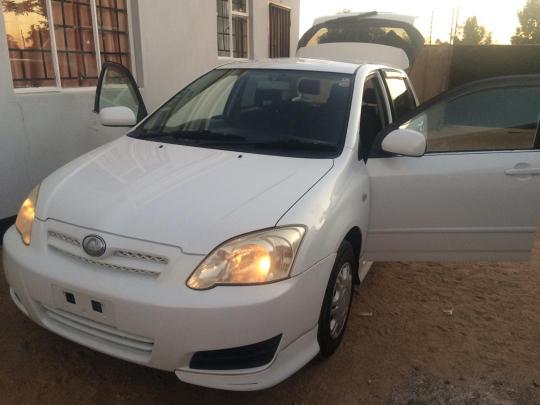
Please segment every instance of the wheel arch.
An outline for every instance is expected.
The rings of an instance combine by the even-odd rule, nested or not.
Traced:
[[[358,274],[358,269],[362,247],[362,232],[359,226],[353,226],[347,233],[343,239],[343,241],[348,241],[352,246],[356,259],[357,259],[354,274],[354,281],[356,284],[360,284],[360,280]]]

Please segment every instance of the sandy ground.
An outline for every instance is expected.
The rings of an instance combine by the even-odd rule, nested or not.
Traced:
[[[538,236],[533,257],[529,263],[503,264],[376,263],[364,282],[356,291],[349,325],[342,347],[333,357],[325,361],[315,360],[282,384],[266,391],[251,393],[234,393],[206,389],[181,383],[171,374],[134,365],[97,353],[49,333],[24,317],[10,301],[7,286],[2,276],[0,285],[0,404],[26,403],[47,404],[74,403],[188,403],[327,404],[436,404],[540,404],[540,240]]]

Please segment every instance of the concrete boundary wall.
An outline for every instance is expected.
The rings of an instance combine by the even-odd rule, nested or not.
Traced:
[[[491,77],[511,75],[530,74],[540,74],[540,45],[511,45],[467,46],[437,45],[433,46],[425,46],[418,56],[410,73],[411,77],[421,103],[449,89],[466,83]]]

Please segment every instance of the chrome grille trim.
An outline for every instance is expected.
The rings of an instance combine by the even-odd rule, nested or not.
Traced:
[[[140,269],[131,267],[121,266],[94,260],[83,257],[69,253],[63,252],[67,254],[71,257],[77,260],[93,265],[111,270],[119,271],[148,276],[154,277],[158,277],[160,273],[149,270]]]
[[[141,253],[125,250],[114,250],[114,256],[127,258],[156,263],[159,264],[166,265],[170,262],[167,258],[159,256]]]
[[[48,231],[48,235],[53,238],[58,239],[65,242],[75,246],[81,246],[81,242],[78,239],[65,234],[54,231]]]

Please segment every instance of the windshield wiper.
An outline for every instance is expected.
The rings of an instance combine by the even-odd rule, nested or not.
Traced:
[[[305,149],[323,151],[333,151],[338,147],[333,143],[323,141],[311,140],[304,140],[294,139],[279,139],[268,143],[268,147],[279,148],[297,150],[301,150]]]
[[[319,141],[307,138],[297,138],[285,137],[254,139],[247,138],[243,136],[227,133],[214,132],[207,130],[199,131],[180,131],[168,133],[161,132],[141,134],[138,139],[157,139],[161,138],[174,141],[181,141],[188,142],[196,146],[209,147],[225,148],[229,146],[245,148],[257,150],[258,149],[264,150],[303,151],[334,152],[338,149],[336,144],[324,141]]]
[[[171,138],[175,140],[191,140],[197,143],[209,141],[230,142],[236,143],[237,142],[241,142],[246,140],[246,138],[242,136],[226,133],[215,132],[208,130],[201,130],[199,131],[180,131],[168,133],[164,132],[148,133],[144,133],[138,138],[141,139]]]
[[[250,148],[272,149],[293,150],[304,150],[327,151],[335,151],[337,147],[335,144],[331,143],[312,140],[305,140],[291,139],[283,138],[285,139],[269,140],[251,141],[247,139],[240,141],[229,140],[223,141],[210,141],[201,143],[204,146],[218,146],[230,144],[237,146],[242,146]]]

